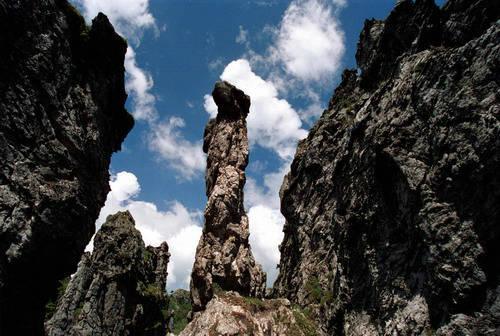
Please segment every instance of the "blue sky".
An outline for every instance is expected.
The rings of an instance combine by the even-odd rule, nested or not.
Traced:
[[[249,117],[249,133],[251,144],[250,163],[247,169],[246,207],[250,217],[251,241],[255,256],[269,274],[271,285],[276,273],[283,220],[279,212],[278,189],[291,161],[297,140],[304,137],[325,106],[339,80],[342,69],[355,67],[356,44],[365,19],[386,17],[395,4],[394,0],[166,0],[73,0],[89,21],[99,10],[108,15],[118,31],[127,38],[130,46],[126,61],[128,101],[127,108],[136,116],[136,125],[125,140],[122,151],[114,155],[111,164],[112,190],[97,222],[98,227],[107,215],[118,210],[130,209],[146,242],[155,245],[164,240],[168,241],[172,254],[167,288],[187,287],[195,250],[203,223],[202,212],[205,206],[204,157],[201,151],[201,141],[205,124],[215,112],[209,96],[214,84],[221,76],[243,89],[251,96],[253,109]]]

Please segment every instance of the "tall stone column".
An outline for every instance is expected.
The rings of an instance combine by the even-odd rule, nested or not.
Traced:
[[[207,124],[204,136],[204,152],[208,154],[206,173],[206,192],[208,199],[205,211],[205,226],[196,253],[191,282],[191,295],[194,312],[203,310],[213,295],[215,285],[224,290],[232,290],[246,296],[262,297],[265,293],[266,275],[251,253],[249,242],[249,225],[243,202],[243,190],[246,179],[244,171],[248,163],[248,141],[246,123],[246,118],[249,112],[250,98],[242,91],[227,82],[217,82],[212,94],[218,109],[218,115]]]

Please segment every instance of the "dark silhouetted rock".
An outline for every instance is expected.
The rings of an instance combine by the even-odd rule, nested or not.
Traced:
[[[95,18],[91,27],[87,27],[75,9],[64,0],[0,0],[0,259],[0,335],[37,335],[43,333],[44,306],[56,288],[59,280],[74,272],[84,249],[95,231],[95,222],[109,190],[109,165],[112,152],[120,149],[121,143],[133,125],[133,119],[124,108],[126,97],[124,86],[124,60],[127,44],[114,30],[106,17],[101,14]]]
[[[281,210],[286,218],[279,273],[275,286],[275,295],[286,297],[312,312],[326,335],[497,335],[500,331],[500,265],[497,259],[500,254],[500,44],[499,1],[468,0],[449,1],[441,10],[431,1],[399,1],[386,21],[368,21],[362,33],[357,55],[358,64],[362,71],[347,70],[328,107],[307,138],[300,143],[289,174],[285,178],[281,191]]]
[[[95,237],[93,252],[84,254],[75,275],[71,278],[64,294],[58,301],[54,315],[46,324],[47,336],[86,335],[153,335],[164,336],[166,332],[167,299],[165,289],[169,257],[168,246],[165,242],[156,248],[150,246],[145,247],[140,232],[134,227],[135,223],[128,211],[109,216]]]
[[[251,99],[240,90],[226,82],[217,82],[212,95],[218,107],[218,117],[209,121],[204,133],[204,151],[208,154],[206,176],[206,192],[208,199],[205,211],[205,225],[197,250],[192,274],[191,295],[194,312],[203,310],[212,297],[214,285],[226,290],[233,290],[243,295],[260,297],[264,295],[266,282],[266,275],[255,261],[249,246],[249,228],[248,219],[243,207],[243,190],[245,182],[245,169],[248,163],[248,143],[246,121]]]

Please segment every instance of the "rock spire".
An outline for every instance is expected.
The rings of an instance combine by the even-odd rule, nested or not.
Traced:
[[[214,285],[224,290],[233,290],[243,295],[260,297],[264,295],[266,282],[266,275],[255,261],[249,245],[249,227],[248,218],[244,211],[243,198],[243,190],[245,182],[245,169],[248,163],[248,143],[246,121],[250,105],[250,98],[234,86],[226,82],[217,82],[212,95],[218,107],[218,116],[214,119],[210,120],[205,130],[203,148],[207,155],[206,182],[206,192],[208,199],[205,211],[205,226],[197,250],[192,273],[191,294],[194,312],[203,310],[213,295]]]

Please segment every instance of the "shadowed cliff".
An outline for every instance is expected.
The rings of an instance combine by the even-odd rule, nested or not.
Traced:
[[[0,75],[0,335],[37,335],[43,333],[44,305],[54,292],[59,280],[74,272],[81,255],[95,230],[95,222],[109,190],[109,165],[112,152],[120,149],[121,143],[133,125],[133,120],[123,106],[127,97],[124,88],[124,60],[127,44],[114,30],[106,17],[100,13],[94,20],[91,27],[87,27],[83,19],[67,1],[0,0]]]

